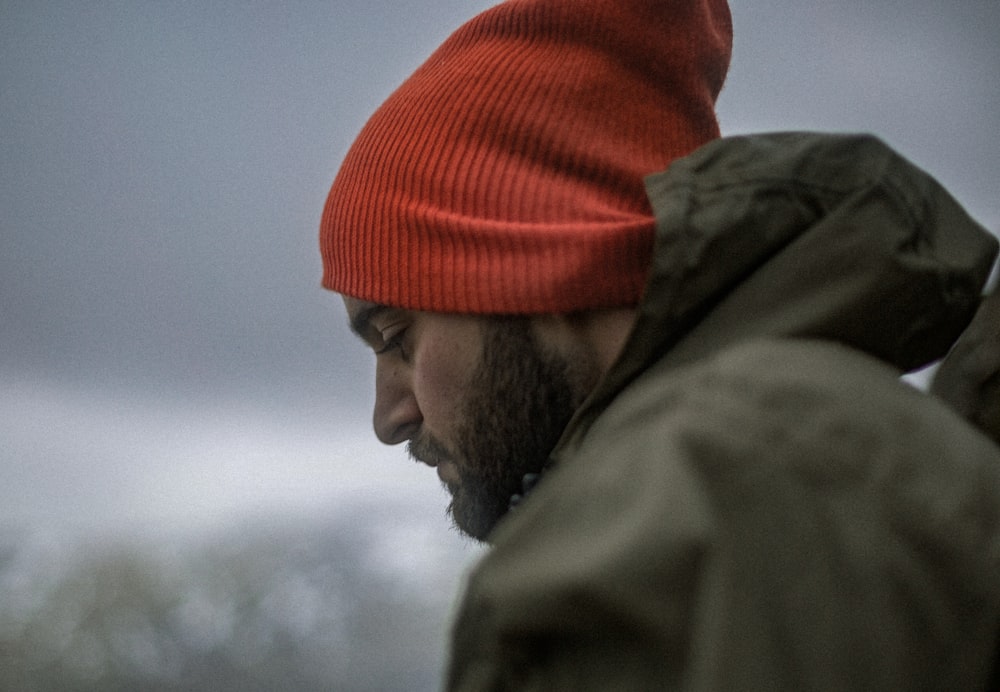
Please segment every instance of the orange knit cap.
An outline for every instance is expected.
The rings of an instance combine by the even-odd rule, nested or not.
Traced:
[[[348,153],[330,191],[322,219],[320,238],[326,288],[357,298],[396,307],[445,312],[526,314],[554,313],[637,304],[642,293],[651,258],[654,222],[642,179],[719,135],[713,105],[725,78],[731,50],[731,20],[726,0],[510,0],[476,17],[453,34],[372,116]]]

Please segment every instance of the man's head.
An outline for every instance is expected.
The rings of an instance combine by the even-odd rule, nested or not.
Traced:
[[[509,497],[520,490],[523,475],[540,472],[570,418],[599,379],[626,331],[610,321],[625,316],[617,311],[579,319],[475,316],[395,309],[345,297],[345,305],[354,330],[376,353],[376,400],[373,422],[378,438],[387,445],[408,441],[411,456],[434,467],[454,498],[449,511],[459,529],[483,540],[508,507]]]
[[[374,114],[351,148],[330,191],[320,228],[325,287],[343,295],[355,329],[378,352],[376,431],[384,443],[410,442],[412,454],[436,466],[455,496],[453,515],[464,530],[481,537],[492,527],[524,472],[539,470],[577,406],[607,368],[625,334],[609,335],[608,325],[627,326],[643,290],[651,259],[655,224],[642,179],[719,135],[713,107],[728,66],[732,30],[726,0],[510,0],[480,15],[453,34]]]

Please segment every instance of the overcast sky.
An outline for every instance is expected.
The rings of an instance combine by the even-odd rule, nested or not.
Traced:
[[[202,525],[258,512],[312,510],[372,494],[423,502],[444,529],[444,497],[432,472],[406,460],[402,451],[379,448],[370,431],[372,358],[347,333],[338,298],[319,288],[318,222],[326,193],[347,148],[369,114],[455,27],[493,2],[405,0],[95,2],[22,0],[0,3],[0,525],[57,525],[85,521],[95,526]],[[979,221],[995,232],[1000,226],[1000,7],[998,0],[852,0],[810,4],[795,0],[734,0],[734,62],[718,108],[723,134],[794,129],[876,132],[942,181]]]

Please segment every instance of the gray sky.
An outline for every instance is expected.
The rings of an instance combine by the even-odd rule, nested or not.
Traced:
[[[0,524],[196,525],[234,519],[248,512],[311,511],[373,493],[421,502],[442,526],[444,498],[432,473],[377,445],[369,429],[372,363],[346,331],[338,298],[321,290],[317,228],[323,201],[341,158],[367,116],[456,26],[493,2],[353,0],[318,2],[91,2],[0,2],[0,512]],[[735,52],[718,111],[724,133],[796,129],[876,132],[942,181],[979,221],[996,232],[1000,226],[1000,4],[994,0],[848,0],[838,3],[804,3],[797,0],[734,0]]]

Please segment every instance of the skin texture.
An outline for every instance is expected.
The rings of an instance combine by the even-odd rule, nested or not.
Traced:
[[[408,442],[409,455],[437,469],[438,476],[453,496],[449,511],[459,530],[483,541],[507,510],[510,496],[520,491],[523,475],[541,471],[570,418],[620,351],[632,319],[630,310],[603,311],[572,316],[509,317],[456,315],[391,308],[344,297],[344,302],[353,329],[376,353],[376,399],[373,422],[377,437],[385,444]]]
[[[957,411],[1000,444],[1000,295],[995,293],[983,300],[972,322],[937,371],[931,386],[931,391],[952,405]]]

